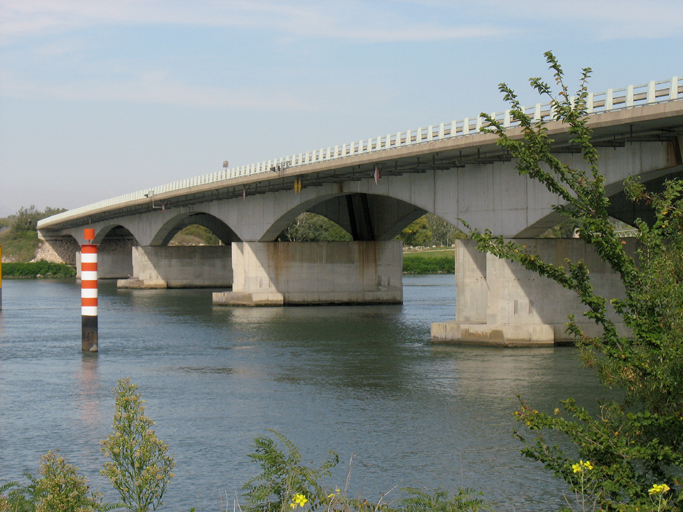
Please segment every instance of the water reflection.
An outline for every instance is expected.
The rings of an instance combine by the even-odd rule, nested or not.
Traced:
[[[101,382],[97,372],[98,354],[94,353],[85,353],[81,355],[81,363],[80,370],[77,375],[78,385],[78,392],[77,396],[78,400],[79,415],[82,422],[86,424],[89,429],[97,430],[101,423],[101,419],[99,407],[100,403],[100,394]]]

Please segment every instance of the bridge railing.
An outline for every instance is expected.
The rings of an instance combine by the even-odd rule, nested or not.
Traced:
[[[39,222],[39,229],[41,223],[53,222],[135,200],[146,198],[152,199],[156,195],[193,188],[201,185],[210,184],[257,174],[277,171],[288,168],[341,159],[359,155],[458,137],[464,137],[478,133],[485,127],[485,120],[479,116],[420,128],[352,142],[256,163],[223,170],[111,198],[55,215]],[[664,81],[651,81],[645,84],[633,85],[619,89],[612,89],[599,93],[589,93],[587,100],[587,112],[592,115],[651,104],[683,99],[683,81],[679,82],[678,76]],[[550,103],[538,103],[532,106],[523,108],[526,114],[536,120],[552,120],[553,114]],[[491,117],[499,121],[506,127],[514,127],[516,123],[512,120],[510,110],[499,113],[492,113]]]

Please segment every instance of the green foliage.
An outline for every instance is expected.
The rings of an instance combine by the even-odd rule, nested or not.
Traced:
[[[48,207],[43,211],[37,210],[33,204],[28,208],[23,207],[19,209],[17,213],[6,218],[0,225],[8,224],[11,229],[2,231],[0,238],[0,245],[3,249],[3,256],[13,261],[22,262],[27,262],[33,259],[36,251],[40,243],[36,230],[38,221],[42,219],[67,210]]]
[[[114,506],[101,503],[101,495],[89,491],[85,478],[77,474],[77,468],[69,463],[62,457],[51,451],[41,457],[41,461],[38,479],[30,474],[24,474],[28,481],[26,485],[22,486],[17,482],[10,482],[0,487],[0,512],[91,512],[112,510]],[[9,491],[5,497],[5,491]]]
[[[35,231],[28,231],[19,233],[15,233],[10,229],[3,232],[0,236],[0,245],[2,249],[3,258],[8,258],[14,261],[28,262],[34,258],[36,251],[40,244],[40,241]]]
[[[557,97],[541,78],[531,78],[530,83],[539,94],[549,97],[556,118],[568,125],[572,143],[581,149],[585,166],[573,168],[560,161],[551,151],[552,141],[543,122],[535,122],[525,114],[514,92],[504,83],[499,88],[511,105],[511,115],[520,127],[522,138],[510,138],[499,122],[483,113],[491,130],[499,135],[498,142],[516,159],[519,172],[544,184],[563,204],[554,208],[579,228],[583,240],[592,245],[620,278],[625,290],[625,299],[608,299],[595,294],[588,269],[583,262],[567,262],[566,267],[550,264],[527,252],[525,247],[492,235],[489,231],[471,234],[482,250],[519,263],[528,269],[550,278],[576,293],[588,310],[583,314],[602,328],[601,336],[587,337],[570,316],[567,330],[575,335],[585,364],[595,369],[604,385],[623,391],[623,399],[610,401],[601,406],[599,414],[593,415],[570,399],[563,401],[561,407],[568,417],[564,418],[559,407],[554,414],[539,413],[523,402],[516,416],[536,437],[522,452],[527,456],[541,462],[557,476],[565,480],[576,493],[585,493],[585,486],[573,469],[578,457],[591,463],[591,493],[601,510],[651,510],[654,505],[651,492],[655,485],[668,484],[667,505],[679,510],[683,507],[680,478],[683,473],[683,263],[683,185],[677,181],[668,181],[662,193],[649,193],[633,179],[628,188],[632,200],[649,202],[657,218],[652,227],[638,221],[640,243],[637,262],[627,254],[607,213],[609,202],[604,186],[605,179],[598,169],[598,154],[591,142],[586,111],[588,68],[583,70],[579,91],[571,98],[564,83],[562,69],[551,52],[546,57],[559,88]],[[573,443],[575,450],[571,455],[545,437],[548,430],[562,433]],[[608,302],[631,331],[631,336],[621,336],[608,316]]]
[[[402,241],[404,246],[409,247],[423,247],[432,245],[432,235],[426,216],[422,216],[413,222],[402,231],[396,238]]]
[[[42,219],[62,212],[67,210],[57,208],[47,207],[42,211],[36,209],[34,205],[32,205],[28,208],[22,207],[11,217],[11,230],[15,235],[23,232],[37,231],[37,222]]]
[[[414,488],[405,488],[401,490],[409,493],[413,495],[402,500],[402,505],[401,510],[405,510],[405,512],[470,512],[489,511],[494,510],[481,498],[482,494],[472,489],[458,489],[457,494],[439,488],[431,492],[426,491]]]
[[[41,458],[41,464],[39,472],[40,478],[35,489],[39,498],[36,504],[36,512],[90,512],[100,509],[101,496],[90,493],[84,477],[77,475],[77,468],[67,463],[63,457],[59,456],[54,452],[49,452]]]
[[[467,238],[465,234],[454,226],[443,219],[433,214],[429,213],[417,219],[404,229],[396,238],[402,241],[404,246],[408,247],[445,246],[451,246],[458,239],[462,239]]]
[[[334,222],[320,215],[308,212],[304,212],[291,222],[288,226],[278,237],[278,241],[304,242],[352,241],[351,235]]]
[[[69,265],[63,264],[52,263],[42,260],[31,263],[2,263],[2,277],[35,278],[39,276],[45,278],[61,278],[74,277],[77,271]]]
[[[202,244],[208,246],[213,246],[220,245],[221,241],[212,231],[205,227],[197,224],[193,224],[184,228],[175,235],[170,245],[193,245]]]
[[[452,255],[447,255],[431,257],[423,253],[407,254],[403,254],[403,272],[409,274],[454,274],[454,251]]]
[[[247,512],[290,512],[297,509],[348,512],[424,512],[430,511],[451,512],[475,512],[492,510],[476,492],[470,489],[459,489],[456,494],[440,489],[430,492],[413,488],[401,489],[409,496],[401,501],[398,508],[393,507],[384,501],[386,494],[376,504],[360,498],[352,499],[345,497],[345,490],[325,487],[321,481],[325,477],[330,477],[330,470],[336,466],[339,460],[336,453],[328,451],[328,458],[318,469],[301,464],[302,457],[296,446],[282,434],[272,431],[278,441],[268,437],[255,438],[255,452],[248,456],[261,466],[261,474],[251,480],[243,487],[248,504]],[[278,442],[283,445],[284,449],[278,448]]]
[[[131,383],[128,378],[121,378],[113,391],[115,398],[115,410],[112,433],[101,442],[102,451],[107,458],[111,458],[112,462],[106,462],[101,474],[108,477],[114,488],[119,492],[123,505],[129,510],[136,512],[147,512],[151,506],[153,511],[162,504],[162,498],[173,475],[172,470],[175,465],[174,458],[167,454],[168,446],[157,438],[152,428],[154,422],[143,414],[145,409],[136,385]]]
[[[284,446],[284,450],[279,449],[276,441],[266,436],[255,438],[255,451],[248,456],[261,466],[262,473],[248,481],[243,487],[248,504],[247,510],[251,512],[261,511],[266,512],[287,511],[293,503],[302,505],[307,502],[309,510],[326,509],[329,495],[319,482],[322,477],[330,475],[330,469],[335,467],[340,460],[335,452],[328,452],[328,459],[317,469],[301,464],[301,454],[294,444],[282,434],[272,431],[279,442]],[[305,498],[305,503],[300,496]]]

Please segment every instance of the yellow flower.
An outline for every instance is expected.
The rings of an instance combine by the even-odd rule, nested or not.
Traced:
[[[584,469],[589,471],[593,469],[593,468],[592,464],[588,461],[584,462],[583,460],[580,460],[580,462],[572,465],[572,469],[574,473],[579,473],[579,472],[583,473]]]
[[[295,494],[291,503],[290,502],[290,506],[293,510],[294,509],[298,506],[297,505],[303,508],[308,501],[308,499],[302,494],[298,493],[296,494]]]
[[[667,492],[671,489],[670,488],[667,484],[656,484],[652,486],[652,488],[648,491],[650,495],[658,494],[662,494]]]

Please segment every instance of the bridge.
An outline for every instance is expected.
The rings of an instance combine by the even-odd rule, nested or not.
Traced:
[[[429,211],[457,226],[463,221],[480,230],[487,228],[510,239],[534,239],[560,222],[552,207],[559,200],[538,184],[518,175],[510,156],[496,144],[497,136],[483,132],[484,119],[475,117],[357,141],[212,173],[101,201],[47,218],[38,223],[39,233],[66,261],[73,261],[86,226],[95,229],[100,255],[101,277],[119,277],[119,286],[139,288],[196,286],[231,287],[233,291],[214,295],[214,303],[230,305],[272,305],[338,303],[402,303],[402,247],[392,239],[414,220]],[[589,121],[612,203],[611,216],[628,223],[650,216],[626,200],[622,183],[629,175],[639,175],[643,183],[657,186],[666,178],[683,174],[683,85],[675,78],[588,95]],[[476,252],[469,240],[456,244],[456,280],[458,297],[455,322],[432,326],[432,338],[514,345],[531,343],[550,344],[562,341],[567,301],[576,300],[519,269]],[[287,243],[274,241],[287,225],[302,212],[319,213],[351,233],[354,242],[316,243]],[[549,104],[535,104],[524,110],[536,120],[545,119],[549,135],[555,140],[553,148],[569,165],[582,166],[581,150],[570,143],[567,127],[555,119]],[[209,228],[224,244],[216,247],[168,247],[175,233],[193,223]],[[596,260],[581,240],[538,240],[526,244],[562,260],[565,255]],[[604,274],[605,293],[612,293],[615,283],[599,261],[592,261],[592,275]],[[508,111],[490,114],[508,128],[511,136],[521,136]],[[563,304],[561,311],[552,304]]]

